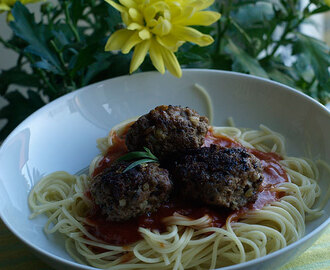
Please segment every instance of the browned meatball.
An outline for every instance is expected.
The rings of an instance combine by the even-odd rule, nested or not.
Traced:
[[[149,148],[151,152],[161,159],[169,154],[183,151],[187,149],[198,148],[202,146],[206,134],[208,130],[208,118],[201,116],[196,112],[188,107],[184,108],[177,106],[170,106],[161,105],[152,110],[147,114],[140,117],[131,127],[128,131],[126,138],[126,145],[130,151],[141,150],[145,147]]]
[[[258,189],[263,179],[261,163],[255,156],[249,153],[244,148],[228,148],[212,145],[209,147],[205,147],[198,149],[189,151],[176,162],[173,171],[174,177],[183,193],[194,199],[200,200],[207,204],[225,207],[235,210],[245,205],[246,203],[255,201]]]
[[[158,209],[164,200],[168,198],[172,185],[167,169],[159,168],[158,164],[154,163],[146,163],[135,167],[124,173],[123,172],[131,162],[122,161],[115,163],[103,172],[95,177],[93,180],[90,191],[96,205],[100,207],[102,214],[106,215],[108,220],[117,221],[123,221]]]

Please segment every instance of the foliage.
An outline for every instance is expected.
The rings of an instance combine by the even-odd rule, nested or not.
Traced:
[[[0,119],[7,119],[7,124],[0,132],[0,139],[4,139],[17,124],[30,114],[48,102],[83,86],[105,79],[128,74],[132,54],[124,54],[113,52],[103,52],[109,34],[122,27],[122,21],[119,13],[104,1],[100,0],[58,0],[57,4],[45,3],[41,5],[41,20],[37,21],[25,6],[18,2],[14,5],[12,12],[14,20],[9,23],[14,35],[8,40],[0,39],[0,43],[19,54],[16,66],[6,70],[0,70],[0,95],[9,102],[0,112]],[[186,42],[176,54],[182,68],[206,68],[237,71],[247,73],[281,82],[300,90],[323,103],[330,102],[330,85],[329,66],[330,60],[329,47],[321,41],[299,32],[301,24],[309,22],[311,16],[330,10],[324,1],[311,0],[301,9],[298,0],[261,0],[257,1],[241,0],[218,0],[211,8],[223,15],[214,26],[195,27],[202,32],[212,35],[215,41],[211,46],[201,47]],[[137,72],[141,71],[154,70],[150,59],[146,59]],[[19,91],[20,85],[27,91]]]
[[[134,161],[122,172],[124,173],[133,168],[139,165],[149,163],[159,163],[159,162],[158,158],[154,155],[152,153],[148,148],[144,147],[144,151],[136,151],[130,152],[119,158],[115,161]]]

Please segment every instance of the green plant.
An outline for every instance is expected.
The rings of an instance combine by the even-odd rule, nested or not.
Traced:
[[[56,4],[46,3],[41,5],[41,20],[37,22],[25,6],[18,2],[14,5],[12,12],[14,20],[9,23],[14,35],[8,40],[0,39],[0,43],[19,54],[16,66],[6,70],[1,70],[0,79],[0,95],[9,102],[0,111],[0,119],[6,119],[7,123],[0,132],[0,140],[4,139],[12,129],[31,113],[50,101],[86,85],[105,79],[128,74],[132,54],[123,54],[115,52],[104,52],[105,43],[110,34],[123,26],[119,12],[102,0],[59,0]],[[311,0],[301,9],[299,0],[261,0],[257,1],[239,0],[224,0],[215,2],[211,9],[221,12],[222,18],[212,26],[197,27],[201,32],[212,35],[215,41],[211,46],[201,47],[186,42],[176,54],[182,68],[205,68],[230,70],[247,73],[281,82],[300,90],[323,103],[330,102],[330,85],[329,66],[330,62],[329,47],[321,41],[299,32],[300,26],[308,22],[313,15],[326,12],[330,10],[324,1]],[[154,69],[148,56],[137,72]],[[18,90],[16,86],[23,86],[25,91]]]
[[[151,152],[148,148],[144,147],[144,151],[134,151],[124,155],[117,159],[116,161],[134,161],[122,172],[124,173],[133,168],[139,165],[148,163],[152,162],[153,163],[159,163],[159,161],[157,157],[151,153]]]

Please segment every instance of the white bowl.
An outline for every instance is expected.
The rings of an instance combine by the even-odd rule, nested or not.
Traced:
[[[208,114],[204,97],[194,87],[195,82],[207,89],[214,104],[214,125],[225,125],[228,117],[232,116],[239,127],[257,128],[262,123],[285,136],[289,155],[305,156],[308,149],[313,158],[320,158],[330,164],[330,114],[326,108],[307,96],[289,87],[263,79],[236,73],[207,70],[185,70],[180,80],[168,74],[162,75],[154,72],[143,73],[115,78],[91,85],[57,99],[34,113],[18,126],[7,138],[0,149],[0,214],[4,222],[15,235],[35,251],[46,262],[56,269],[95,269],[88,266],[78,264],[66,253],[62,237],[58,234],[47,236],[42,232],[47,217],[41,215],[31,221],[28,217],[30,213],[26,199],[31,189],[42,176],[58,170],[64,170],[72,174],[88,166],[92,159],[98,152],[96,145],[97,138],[106,136],[111,127],[125,119],[144,114],[157,105],[168,104],[188,106],[195,109],[202,115]],[[323,216],[307,224],[305,237],[285,248],[259,259],[233,266],[223,269],[276,269],[304,251],[320,236],[330,222],[330,203],[328,202]],[[323,176],[321,183],[322,191],[327,189],[330,179]]]

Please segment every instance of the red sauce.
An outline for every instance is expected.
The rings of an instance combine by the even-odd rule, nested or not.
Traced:
[[[192,219],[197,219],[202,217],[207,214],[212,220],[210,226],[217,227],[221,227],[225,224],[228,217],[232,217],[232,220],[237,220],[245,213],[251,209],[260,209],[268,203],[278,200],[284,194],[274,191],[274,188],[277,184],[288,181],[288,177],[285,171],[278,162],[283,158],[275,153],[266,153],[253,149],[246,149],[251,153],[261,160],[263,167],[264,180],[260,188],[257,199],[255,202],[243,207],[237,211],[232,211],[225,209],[213,207],[190,201],[183,201],[182,198],[173,200],[162,205],[156,212],[143,215],[137,218],[122,222],[116,222],[106,221],[97,209],[92,212],[88,220],[92,226],[86,226],[89,232],[98,238],[108,243],[115,245],[129,245],[143,238],[138,231],[139,227],[147,228],[161,232],[166,231],[166,226],[163,220],[167,217],[172,216],[175,212]],[[127,152],[124,138],[126,133],[121,137],[115,136],[114,140],[114,144],[108,151],[106,155],[93,175],[96,175],[106,168],[116,159]],[[216,144],[225,147],[243,147],[241,144],[227,137],[214,135],[211,128],[206,136],[204,146],[208,147],[212,144]]]
[[[114,134],[112,138],[113,143],[111,147],[110,146],[106,154],[95,169],[93,173],[93,176],[95,176],[111,165],[114,161],[128,152],[128,150],[125,143],[125,140],[127,132],[130,127],[134,122],[130,122],[125,128],[121,135],[119,137],[115,131]]]
[[[99,211],[94,211],[87,219],[90,225],[85,225],[86,229],[93,235],[98,238],[110,244],[115,245],[127,245],[135,242],[142,239],[142,237],[138,231],[139,225],[138,219],[133,219],[123,222],[111,222],[106,220]]]
[[[213,207],[207,206],[190,201],[175,200],[164,203],[156,212],[145,214],[137,218],[122,222],[107,221],[98,209],[94,209],[88,218],[88,222],[93,226],[86,225],[87,230],[96,237],[108,243],[115,245],[128,245],[142,239],[141,235],[138,231],[139,227],[147,228],[153,230],[157,230],[161,233],[166,231],[166,225],[163,221],[164,218],[172,216],[175,212],[185,216],[193,220],[198,219],[207,214],[212,220],[210,226],[217,227],[222,227],[225,223],[228,216],[231,212],[225,209],[220,210]]]
[[[229,138],[224,136],[220,136],[213,134],[213,128],[210,128],[207,133],[204,143],[202,147],[210,147],[211,144],[220,145],[218,146],[227,147],[242,147],[241,144]]]
[[[263,173],[265,178],[262,184],[264,186],[274,185],[279,184],[279,183],[288,181],[288,177],[286,172],[280,164],[279,161],[283,159],[282,158],[281,156],[275,153],[267,153],[253,149],[247,149],[247,150],[258,158],[261,162],[264,168],[264,169]]]

